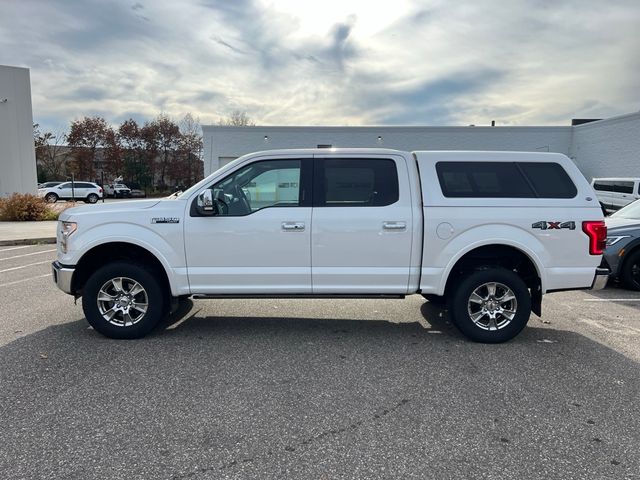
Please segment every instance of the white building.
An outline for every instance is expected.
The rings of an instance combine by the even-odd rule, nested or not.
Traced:
[[[492,150],[561,152],[572,158],[588,179],[604,176],[640,176],[640,112],[573,126],[532,127],[430,127],[424,126],[310,127],[276,126],[237,127],[209,125],[203,126],[205,176],[239,156],[256,151],[283,148],[352,147],[380,147],[404,150]]]
[[[0,65],[0,196],[7,196],[14,192],[23,193],[36,193],[37,180],[33,131],[33,124],[29,70],[25,68],[12,67]]]

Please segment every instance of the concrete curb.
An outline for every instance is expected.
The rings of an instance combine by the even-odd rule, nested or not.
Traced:
[[[16,239],[14,240],[0,240],[0,246],[11,246],[28,245],[51,244],[56,244],[56,237],[44,237],[42,238]]]

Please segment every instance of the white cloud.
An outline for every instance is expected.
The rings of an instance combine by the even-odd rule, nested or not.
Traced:
[[[34,119],[55,130],[84,115],[99,114],[116,123],[127,117],[149,118],[162,111],[178,118],[189,110],[208,124],[236,109],[245,110],[258,124],[483,124],[493,119],[504,124],[567,124],[571,117],[604,117],[640,109],[640,37],[636,32],[640,19],[640,5],[637,1],[561,0],[472,1],[372,2],[361,0],[327,0],[315,2],[288,0],[196,0],[176,2],[140,1],[25,0],[4,5],[0,25],[0,63],[31,67]]]

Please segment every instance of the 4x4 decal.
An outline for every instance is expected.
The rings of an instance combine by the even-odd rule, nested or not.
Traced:
[[[563,222],[557,221],[540,221],[532,224],[532,228],[536,229],[537,228],[542,230],[561,229],[566,229],[575,230],[576,226],[574,221]]]

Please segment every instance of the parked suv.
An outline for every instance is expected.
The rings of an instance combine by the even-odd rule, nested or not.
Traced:
[[[616,211],[640,198],[640,178],[593,178],[592,184],[602,208],[608,211]]]
[[[612,273],[612,277],[619,280],[629,289],[640,290],[640,200],[621,209],[606,219],[608,229],[607,246],[605,253],[605,260]]]
[[[55,186],[38,189],[38,196],[43,197],[48,203],[54,203],[61,199],[68,200],[73,199],[82,200],[88,203],[96,203],[99,199],[103,197],[103,189],[98,185],[91,182],[76,181],[74,182],[66,182]]]

